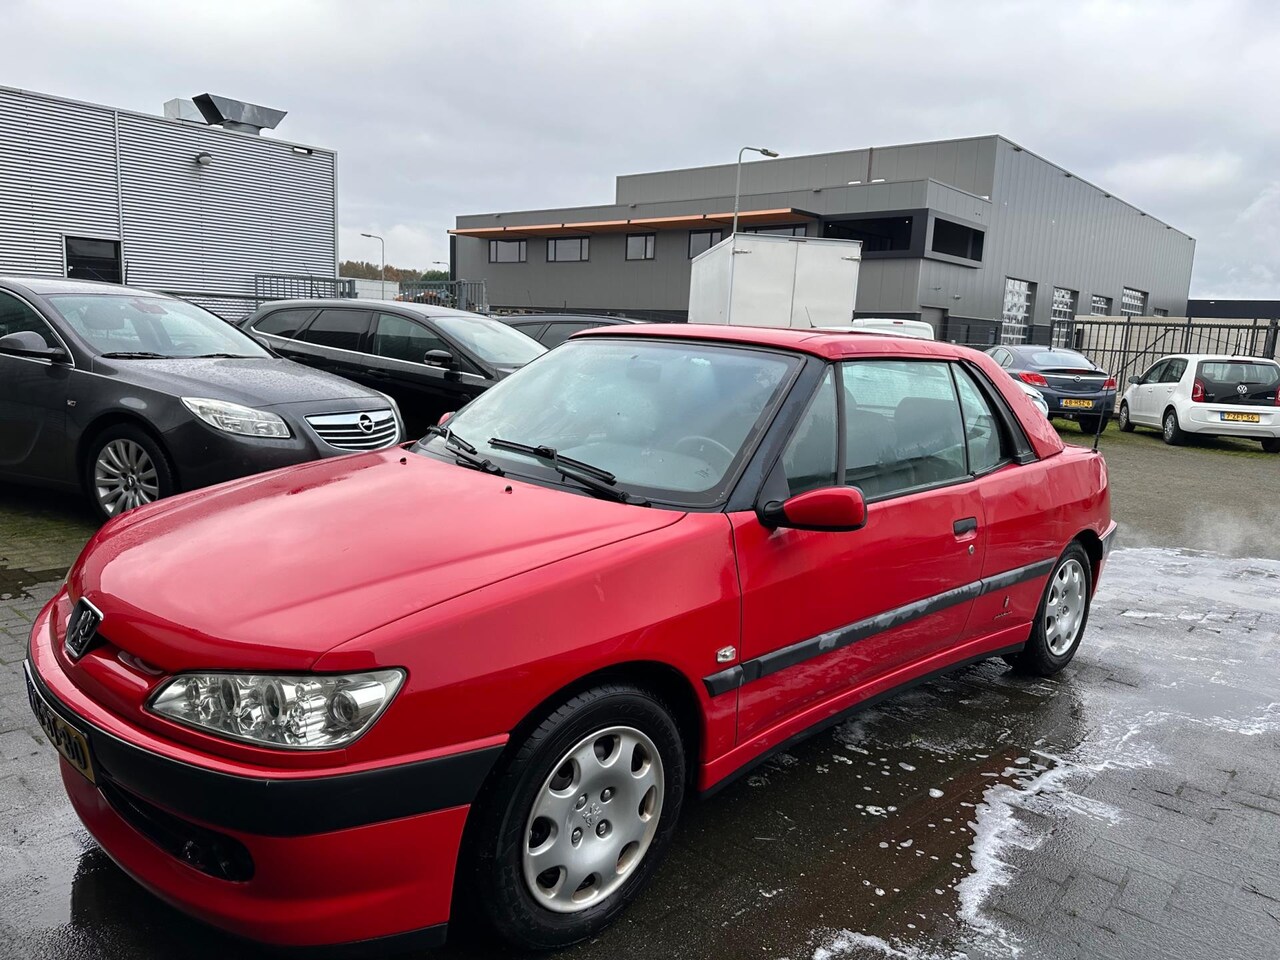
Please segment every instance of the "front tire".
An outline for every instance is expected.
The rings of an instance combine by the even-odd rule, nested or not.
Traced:
[[[174,474],[168,458],[160,444],[141,428],[130,424],[119,424],[108,427],[90,443],[85,461],[83,486],[98,516],[104,521],[129,510],[173,494],[176,489]]]
[[[1176,411],[1170,407],[1164,414],[1162,430],[1162,435],[1164,442],[1170,445],[1181,445],[1186,441],[1187,435],[1180,427]]]
[[[1073,658],[1087,625],[1093,583],[1091,565],[1088,555],[1079,543],[1073,541],[1060,557],[1046,585],[1030,635],[1022,651],[1005,659],[1019,672],[1042,677],[1052,676],[1062,670]]]
[[[1134,432],[1135,426],[1131,419],[1128,406],[1126,402],[1121,402],[1118,417],[1118,427],[1121,432]]]
[[[684,742],[668,707],[650,692],[628,684],[606,684],[571,697],[528,734],[476,804],[471,885],[475,905],[492,930],[518,949],[557,950],[595,935],[612,922],[647,883],[670,842],[680,813],[686,781]]]

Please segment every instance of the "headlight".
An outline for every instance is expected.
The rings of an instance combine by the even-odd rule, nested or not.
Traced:
[[[222,431],[237,435],[272,438],[286,438],[290,436],[289,428],[283,419],[276,414],[225,401],[190,397],[182,397],[182,402],[192,413],[205,422]]]
[[[226,673],[185,674],[168,681],[151,700],[150,709],[157,714],[224,737],[278,748],[315,749],[342,747],[354,741],[369,728],[393,698],[404,680],[403,670],[391,669],[351,675],[261,675]]]

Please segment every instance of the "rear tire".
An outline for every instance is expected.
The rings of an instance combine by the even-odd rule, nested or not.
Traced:
[[[1089,435],[1093,435],[1099,432],[1100,429],[1104,431],[1109,420],[1108,416],[1083,416],[1078,419],[1078,425],[1082,433]]]
[[[1280,438],[1269,438],[1261,440],[1262,449],[1268,453],[1280,453]]]
[[[650,692],[628,684],[610,683],[579,693],[560,706],[526,736],[475,805],[470,888],[473,905],[495,933],[518,948],[543,951],[563,948],[600,933],[646,885],[673,837],[687,781],[683,740],[668,707]],[[614,737],[622,744],[621,753],[609,752]],[[641,773],[635,773],[636,757],[641,757]]]
[[[1073,541],[1061,555],[1046,584],[1029,637],[1022,651],[1004,658],[1019,672],[1040,677],[1052,676],[1062,670],[1073,658],[1083,636],[1087,623],[1093,585],[1091,565],[1087,553],[1078,541]]]
[[[1165,412],[1162,424],[1162,436],[1165,442],[1170,445],[1180,445],[1186,442],[1187,435],[1180,427],[1175,409],[1170,408]]]
[[[1121,402],[1118,417],[1118,430],[1129,433],[1134,431],[1135,425],[1131,419],[1127,402]]]
[[[105,521],[131,509],[171,495],[177,490],[174,473],[168,457],[160,444],[145,430],[132,424],[117,424],[108,427],[92,439],[88,447],[82,483],[96,514]]]

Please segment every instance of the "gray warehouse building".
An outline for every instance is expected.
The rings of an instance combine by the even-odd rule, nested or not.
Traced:
[[[1054,319],[1081,314],[1182,316],[1186,311],[1194,249],[1193,238],[999,135],[965,139],[863,149],[743,164],[740,230],[862,240],[862,261],[854,315],[925,319],[945,338],[973,342],[1044,340]],[[687,316],[690,259],[725,237],[731,225],[736,167],[727,165],[617,176],[615,202],[605,205],[459,216],[456,221],[453,262],[454,277],[486,281],[489,303],[496,309],[608,312],[679,321]]]
[[[296,274],[335,278],[337,261],[336,157],[333,151],[258,135],[285,114],[216,96],[170,101],[164,118],[0,86],[0,272],[106,280],[188,294],[230,319],[253,308],[258,275]]]

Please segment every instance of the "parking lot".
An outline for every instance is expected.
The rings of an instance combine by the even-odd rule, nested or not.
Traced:
[[[1152,432],[1123,435],[1111,429],[1103,437],[1121,535],[1095,603],[1085,642],[1070,668],[1054,680],[1027,681],[993,660],[908,692],[790,750],[707,802],[692,804],[657,882],[613,929],[566,954],[572,957],[946,958],[951,957],[1275,957],[1280,915],[1280,532],[1275,507],[1280,461],[1249,444],[1218,441],[1171,449]],[[0,486],[0,867],[0,956],[94,958],[256,956],[256,951],[187,919],[137,887],[94,847],[65,802],[54,757],[27,709],[20,668],[30,623],[94,528],[88,509],[72,498]],[[482,931],[458,930],[439,957],[494,957]],[[1068,442],[1084,442],[1074,426],[1062,427]]]

